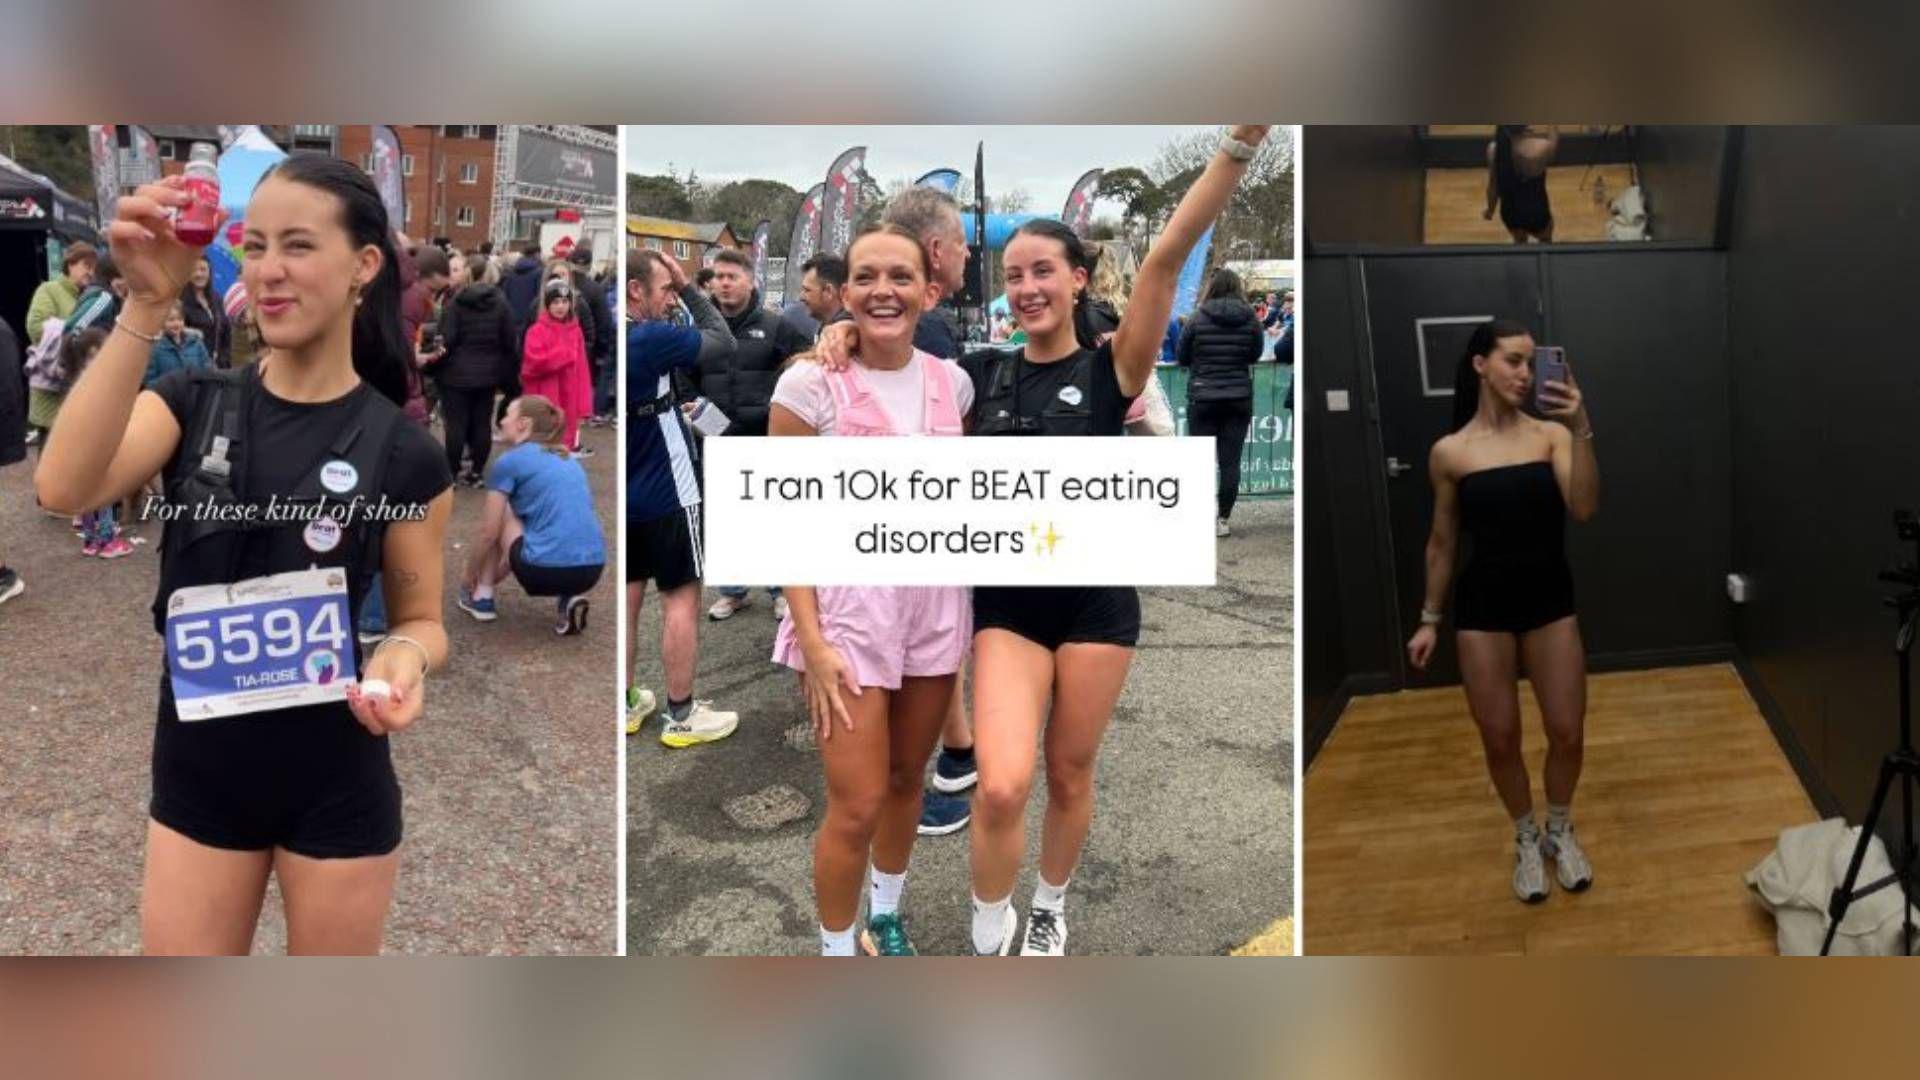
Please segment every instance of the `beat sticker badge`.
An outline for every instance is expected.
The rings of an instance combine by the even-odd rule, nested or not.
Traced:
[[[318,553],[327,553],[337,547],[342,539],[343,529],[336,519],[324,516],[317,518],[307,525],[303,533],[304,541],[311,551]]]
[[[322,486],[331,493],[342,494],[350,491],[357,485],[358,479],[357,469],[349,462],[342,460],[334,460],[326,463],[321,467],[320,478]]]
[[[1077,386],[1067,385],[1060,389],[1057,396],[1061,401],[1070,406],[1078,406],[1083,399],[1083,393]]]

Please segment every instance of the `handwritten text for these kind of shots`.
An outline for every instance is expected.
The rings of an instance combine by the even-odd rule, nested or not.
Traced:
[[[1213,440],[1205,438],[721,438],[705,440],[705,580],[712,585],[1212,585],[1215,580]]]

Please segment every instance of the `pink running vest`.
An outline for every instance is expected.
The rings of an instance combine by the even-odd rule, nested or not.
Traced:
[[[947,365],[922,352],[924,432],[899,432],[894,430],[890,419],[869,387],[857,362],[842,371],[827,373],[826,378],[836,406],[835,433],[841,436],[878,436],[911,435],[958,436],[964,434],[962,419],[959,414],[950,371]]]

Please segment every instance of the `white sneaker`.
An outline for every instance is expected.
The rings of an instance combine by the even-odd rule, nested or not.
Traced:
[[[685,718],[678,721],[668,719],[659,740],[668,747],[683,748],[721,740],[732,734],[737,726],[738,714],[734,712],[722,712],[712,709],[710,701],[696,700]]]
[[[1216,521],[1216,538],[1225,538],[1231,535],[1230,525],[1226,519],[1223,518]]]
[[[1543,833],[1540,848],[1543,855],[1556,861],[1556,878],[1563,889],[1571,892],[1583,891],[1591,885],[1593,874],[1589,861],[1575,838],[1573,829],[1570,825],[1563,830],[1548,829]]]
[[[738,611],[750,606],[750,597],[744,595],[739,597],[723,596],[712,605],[708,612],[708,619],[715,621],[722,621],[729,618]]]
[[[1019,956],[1064,956],[1067,932],[1063,912],[1036,907],[1030,910],[1027,926]]]
[[[981,951],[975,946],[974,956],[1006,956],[1010,952],[1018,925],[1018,918],[1010,902],[1005,909],[999,945],[995,949],[988,951]],[[969,940],[971,940],[971,927],[969,927]]]
[[[637,734],[644,723],[645,719],[653,713],[658,705],[652,690],[630,686],[627,693],[627,707],[625,725],[625,734],[630,735]]]
[[[1521,901],[1531,904],[1546,900],[1548,887],[1541,850],[1542,842],[1537,836],[1515,838],[1516,862],[1512,881],[1514,892]]]
[[[772,606],[772,613],[775,621],[783,621],[787,619],[789,614],[789,607],[787,599],[783,594],[774,598]]]

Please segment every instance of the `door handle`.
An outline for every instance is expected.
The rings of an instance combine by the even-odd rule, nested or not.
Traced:
[[[1412,470],[1414,466],[1410,463],[1404,462],[1394,456],[1389,456],[1386,460],[1387,471],[1390,478],[1396,478],[1405,473]]]

